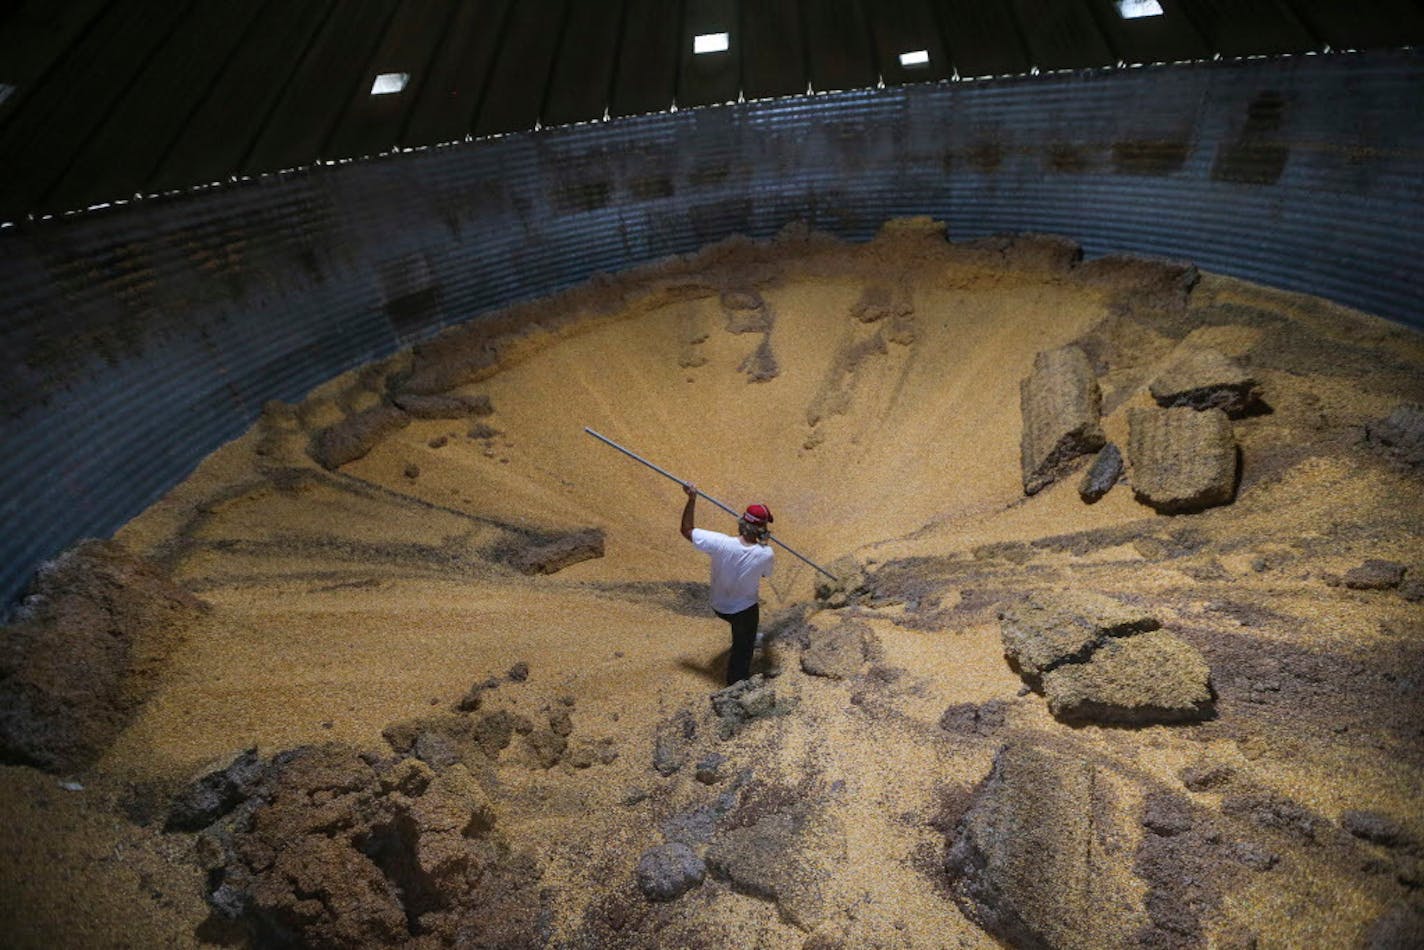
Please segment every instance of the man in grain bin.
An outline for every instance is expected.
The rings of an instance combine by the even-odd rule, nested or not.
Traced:
[[[727,686],[749,678],[759,621],[759,579],[771,576],[774,554],[767,541],[772,514],[764,504],[751,504],[738,521],[738,537],[693,527],[697,490],[693,484],[683,484],[687,500],[681,516],[681,533],[699,550],[709,555],[711,560],[710,604],[714,612],[731,625],[732,641],[726,677]]]

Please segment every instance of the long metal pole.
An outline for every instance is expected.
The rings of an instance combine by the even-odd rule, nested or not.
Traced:
[[[681,485],[687,485],[688,483],[655,464],[586,426],[583,430],[591,436],[612,447],[627,456]],[[791,554],[834,581],[840,580],[829,571],[804,556],[783,542],[768,533],[767,540],[777,544]],[[725,504],[707,494],[700,489],[696,489],[696,493],[735,518],[740,518],[740,514]]]

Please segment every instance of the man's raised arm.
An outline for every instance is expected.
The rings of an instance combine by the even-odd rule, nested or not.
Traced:
[[[682,487],[687,496],[687,500],[682,513],[680,529],[681,533],[688,541],[692,541],[692,532],[694,528],[694,511],[697,494],[695,486],[686,482]]]

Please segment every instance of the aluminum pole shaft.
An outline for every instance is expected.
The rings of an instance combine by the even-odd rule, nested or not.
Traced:
[[[688,483],[657,465],[588,427],[583,430],[591,436],[614,448],[620,452],[682,486],[686,486]],[[778,545],[786,551],[837,583],[839,578],[772,535],[768,532],[767,540]],[[740,514],[730,507],[697,488],[696,493],[735,518],[741,518]]]

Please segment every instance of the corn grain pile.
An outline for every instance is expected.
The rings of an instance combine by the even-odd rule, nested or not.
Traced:
[[[1424,342],[1418,334],[1322,301],[1203,273],[1177,291],[1080,262],[1067,242],[1032,238],[952,244],[928,221],[897,222],[864,247],[799,233],[765,244],[738,241],[500,314],[325,384],[297,405],[277,405],[116,536],[210,606],[168,659],[160,683],[94,763],[61,775],[17,765],[0,770],[6,860],[0,863],[0,925],[10,946],[192,946],[252,936],[204,902],[211,883],[195,833],[164,829],[169,800],[194,778],[255,746],[262,757],[325,742],[392,757],[391,724],[439,716],[505,716],[504,747],[457,751],[508,850],[531,860],[540,910],[519,938],[531,946],[994,947],[996,938],[1061,946],[1343,946],[1418,935],[1424,828],[1423,496],[1419,469],[1378,437],[1380,420],[1424,397]],[[1264,404],[1231,422],[1241,467],[1231,502],[1191,514],[1159,515],[1122,482],[1091,505],[1076,490],[1089,456],[1038,494],[1025,496],[1020,468],[1020,387],[1040,351],[1081,346],[1100,385],[1103,435],[1125,449],[1130,410],[1155,406],[1148,385],[1183,345],[1209,346],[1251,371]],[[1145,610],[1210,666],[1213,708],[1201,722],[1135,725],[1062,722],[1005,657],[999,613],[1028,594],[1088,589]],[[774,712],[724,735],[707,697],[721,687],[729,634],[706,606],[706,559],[679,537],[680,488],[584,435],[589,425],[734,506],[768,503],[780,537],[854,582],[816,596],[816,572],[783,552],[763,589],[760,670],[775,693]],[[987,844],[994,897],[955,860],[992,813],[1043,847],[1026,878]],[[640,855],[682,841],[709,867],[702,882],[674,900],[650,901],[636,882]],[[554,542],[593,528],[603,554],[529,574],[513,566]],[[359,425],[419,387],[480,410]],[[327,468],[311,448],[337,426],[363,453]],[[414,919],[408,882],[398,894],[412,920],[395,942],[438,946],[442,931]],[[1401,566],[1381,587],[1348,582],[1367,560]],[[698,526],[732,532],[733,521],[704,502]],[[811,650],[834,651],[832,676],[806,672]],[[1063,781],[1024,800],[1016,774]],[[478,712],[450,712],[477,686]],[[767,841],[770,866],[745,868]]]

